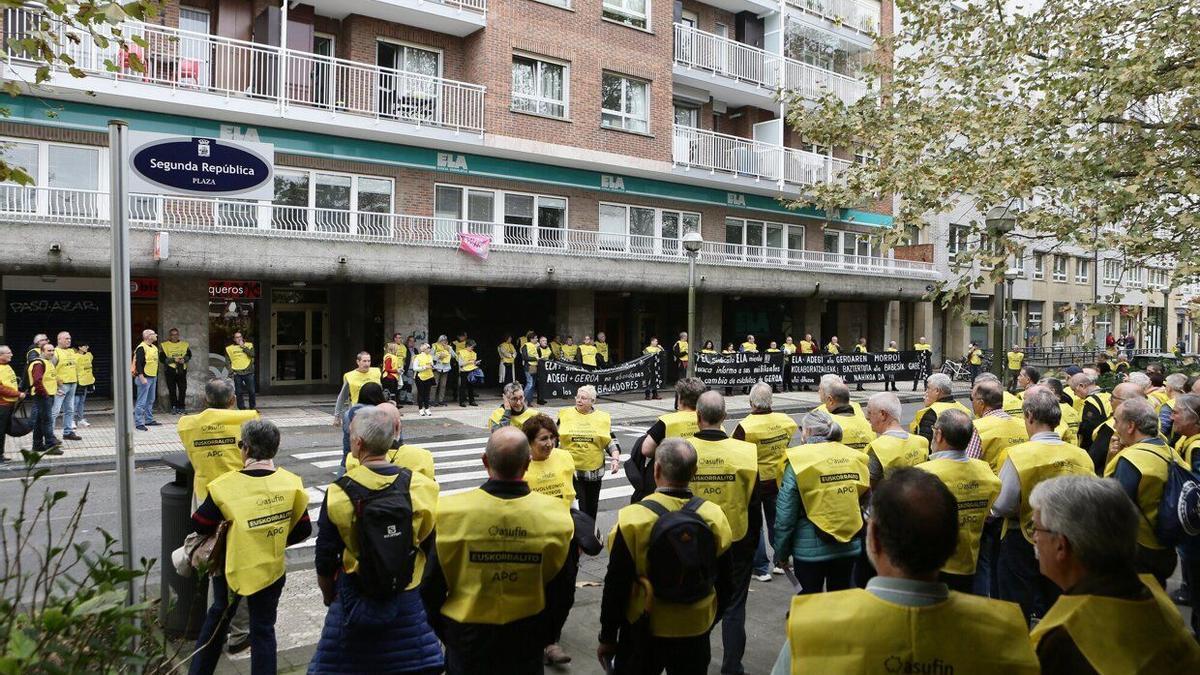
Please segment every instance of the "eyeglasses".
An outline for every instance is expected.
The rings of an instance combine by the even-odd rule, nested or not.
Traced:
[[[1039,527],[1035,525],[1031,529],[1035,535],[1039,532],[1044,533],[1048,535],[1058,535],[1058,532],[1050,529]]]

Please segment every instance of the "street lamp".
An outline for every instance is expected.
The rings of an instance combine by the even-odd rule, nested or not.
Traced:
[[[695,262],[704,242],[702,235],[698,232],[693,231],[683,234],[682,243],[688,257],[689,266],[688,271],[688,316],[687,325],[689,344],[689,351],[695,354],[696,350],[691,349],[691,341],[696,339],[695,316]],[[695,359],[689,354],[687,369],[687,377],[693,377],[695,370]]]
[[[996,355],[1009,344],[1018,342],[1018,334],[1016,325],[1012,326],[1013,331],[1011,334],[1007,332],[1008,324],[1013,315],[1013,305],[1014,293],[1013,288],[1015,280],[1021,276],[1021,270],[1010,268],[1005,271],[1006,290],[1005,301],[1005,312],[1006,342],[997,346]]]
[[[1004,330],[1006,305],[1005,300],[1005,280],[996,281],[994,288],[993,319],[993,358],[992,365],[993,373],[1003,381],[1004,375],[1004,364],[1001,358],[1005,336]],[[1003,237],[1013,231],[1016,225],[1016,214],[1010,203],[1002,206],[995,206],[989,209],[985,216],[985,225],[988,232],[998,244],[1002,241]]]

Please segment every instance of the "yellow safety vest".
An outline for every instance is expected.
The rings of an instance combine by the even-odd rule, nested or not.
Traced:
[[[561,346],[561,354],[564,361],[575,362],[578,351],[578,345],[573,345],[565,344]]]
[[[1012,417],[1018,419],[1023,419],[1023,399],[1005,390],[1003,393],[1003,398],[1002,409]]]
[[[758,474],[757,451],[753,444],[728,438],[719,441],[707,440],[694,437],[688,441],[696,451],[698,457],[696,473],[688,487],[697,496],[720,506],[728,521],[734,541],[739,541],[746,536],[748,529],[748,506],[755,489]]]
[[[451,345],[456,352],[461,351],[466,348],[466,341],[464,340],[461,341],[456,339],[456,340],[452,341]]]
[[[972,349],[968,355],[969,363],[972,365],[982,365],[982,354],[981,350],[977,349]]]
[[[419,370],[415,376],[422,381],[427,381],[432,379],[436,376],[433,370],[433,356],[428,353],[418,353],[413,360],[414,367],[419,366],[423,367],[423,370]]]
[[[1006,458],[1008,449],[1029,441],[1029,437],[1024,422],[1019,418],[1015,417],[1003,418],[995,416],[986,416],[973,420],[973,425],[980,438],[982,452],[980,458],[987,462],[992,469],[994,474],[998,476]]]
[[[856,415],[832,414],[834,421],[842,428],[842,444],[862,452],[876,437],[868,421]]]
[[[1097,409],[1102,415],[1106,419],[1111,417],[1113,412],[1111,402],[1111,394],[1106,392],[1101,392],[1097,391],[1090,394],[1085,397],[1080,405],[1081,419],[1084,410],[1089,406]]]
[[[812,354],[815,348],[815,344],[810,341],[802,340],[799,342],[800,354]]]
[[[609,346],[607,342],[603,342],[597,341],[595,345],[598,355],[602,357],[607,364],[609,361]]]
[[[598,365],[597,360],[598,348],[593,344],[586,344],[578,346],[582,364],[586,366],[590,366],[594,367]]]
[[[781,350],[777,348],[770,348],[770,347],[765,350],[765,353],[781,353]]]
[[[178,364],[174,362],[174,358],[183,358],[186,354],[191,345],[186,341],[181,340],[177,342],[166,341],[159,343],[162,349],[167,358],[166,365],[173,370],[177,369]],[[184,365],[185,370],[187,365]]]
[[[787,450],[787,457],[796,479],[797,487],[804,505],[807,518],[818,528],[843,543],[849,542],[864,527],[859,499],[869,488],[869,473],[867,455],[835,441],[796,446]]]
[[[78,379],[76,364],[77,353],[74,348],[62,348],[56,347],[54,351],[56,362],[55,369],[58,382],[65,384],[76,383]]]
[[[937,401],[931,405],[918,410],[909,426],[908,430],[912,433],[917,433],[921,420],[927,411],[932,410],[935,414],[935,418],[945,411],[951,409],[959,410],[968,416],[969,418],[973,416],[972,412],[960,403],[956,401],[947,402],[945,401]]]
[[[924,673],[931,675],[969,674],[974,675],[1037,675],[1041,668],[1029,640],[1026,624],[1016,604],[951,591],[947,600],[931,606],[907,607],[886,601],[861,588],[793,597],[787,623],[792,675],[816,673]]]
[[[1062,595],[1031,632],[1030,640],[1035,649],[1046,634],[1057,628],[1065,629],[1081,654],[1099,675],[1123,675],[1127,673],[1194,673],[1200,671],[1200,648],[1185,627],[1180,613],[1151,576],[1142,574],[1141,579],[1153,596],[1144,600],[1132,600],[1093,595]]]
[[[756,447],[759,480],[779,480],[782,475],[786,449],[791,446],[791,441],[798,428],[797,423],[789,416],[783,413],[773,412],[749,415],[739,423],[744,433],[744,440]]]
[[[501,356],[501,363],[506,364],[512,364],[515,359],[515,349],[511,341],[504,341],[499,346],[498,350]]]
[[[928,460],[929,454],[929,441],[924,437],[914,433],[910,433],[903,439],[888,433],[884,433],[879,435],[867,445],[865,451],[869,457],[873,454],[879,462],[885,473],[895,468],[916,466]]]
[[[1021,491],[1018,519],[1022,533],[1029,542],[1033,544],[1033,530],[1032,509],[1029,504],[1029,495],[1035,486],[1044,480],[1065,475],[1085,475],[1094,476],[1095,472],[1093,461],[1087,452],[1076,446],[1038,441],[1029,441],[1009,448],[1007,460],[1011,462],[1018,475]]]
[[[696,411],[686,410],[680,410],[658,416],[658,420],[664,424],[665,430],[664,438],[676,437],[690,440],[698,431],[698,420]]]
[[[742,351],[747,352],[757,352],[758,350],[756,343],[744,342],[741,346]]]
[[[420,473],[411,471],[409,494],[413,512],[413,545],[416,550],[414,561],[413,579],[405,589],[410,590],[419,586],[424,570],[426,558],[419,545],[433,532],[439,507],[438,484],[432,479]],[[342,556],[342,568],[348,574],[357,572],[358,540],[354,504],[341,487],[334,483],[327,488],[325,508],[328,518],[336,527],[345,547]],[[398,475],[382,475],[361,464],[351,469],[348,462],[346,475],[354,482],[372,491],[389,486],[397,479]]]
[[[380,374],[395,371],[398,378],[403,369],[403,363],[398,354],[394,354],[384,353],[383,360]]]
[[[1024,352],[1017,352],[1011,351],[1007,353],[1007,361],[1008,369],[1012,371],[1020,370],[1024,357]]]
[[[866,346],[859,344],[854,346],[854,353],[864,354],[869,352]]]
[[[0,386],[10,389],[19,390],[19,385],[18,380],[14,370],[9,364],[2,364],[0,367]],[[19,400],[19,396],[0,396],[0,403],[11,404]]]
[[[1055,428],[1055,432],[1066,442],[1073,445],[1078,445],[1078,429],[1081,421],[1078,413],[1071,404],[1064,403],[1060,403],[1061,416],[1059,425]]]
[[[231,371],[244,371],[252,366],[252,360],[246,353],[246,348],[253,349],[253,343],[249,342],[245,342],[241,345],[233,344],[226,346],[225,350]]]
[[[476,370],[478,366],[476,365],[477,355],[473,349],[460,349],[457,353],[460,364],[459,368],[461,372],[470,372]]]
[[[1175,448],[1178,455],[1182,460],[1185,466],[1189,468],[1193,467],[1196,459],[1196,453],[1200,448],[1200,434],[1192,436],[1178,439]]]
[[[1071,401],[1071,405],[1078,414],[1082,412],[1083,399],[1077,396],[1070,387],[1065,387],[1064,392]]]
[[[1168,392],[1162,389],[1148,393],[1147,395],[1147,399],[1154,407],[1156,414],[1161,412],[1162,406],[1168,403],[1170,399]]]
[[[386,455],[387,461],[392,464],[419,474],[436,481],[434,460],[432,454],[423,447],[406,444],[388,451]],[[345,464],[347,473],[353,468],[361,465],[360,461],[351,454],[347,454]],[[435,483],[435,492],[440,487]]]
[[[919,351],[932,351],[932,344],[919,342],[914,344],[914,350]]]
[[[825,346],[825,351],[829,354],[835,354],[835,355],[840,353],[840,349],[838,345],[836,345],[831,342]]]
[[[659,637],[673,638],[698,636],[706,633],[712,626],[716,616],[717,597],[715,591],[706,597],[691,604],[672,603],[652,598],[652,592],[648,592],[648,584],[634,583],[626,607],[626,617],[631,625],[648,611],[650,634]],[[608,538],[610,550],[618,535],[623,539],[634,561],[638,579],[645,579],[649,573],[647,559],[651,532],[659,517],[656,513],[643,505],[633,504],[622,508],[618,513],[618,520]],[[723,554],[730,548],[733,538],[728,521],[719,507],[711,502],[704,502],[696,512],[708,525],[713,534],[717,557]],[[689,500],[655,492],[643,499],[658,502],[671,512],[681,509]]]
[[[150,377],[156,377],[158,373],[159,361],[157,347],[150,345],[143,341],[135,349],[142,349],[145,359],[144,372],[145,376]]]
[[[958,521],[958,542],[955,552],[942,568],[943,572],[959,575],[975,574],[982,531],[992,505],[1000,493],[1001,482],[985,461],[974,459],[960,461],[949,459],[934,459],[917,467],[936,475],[954,495],[957,501]]]
[[[78,375],[78,384],[81,386],[90,386],[95,384],[95,379],[93,365],[94,356],[90,351],[85,353],[79,353],[76,362],[76,367]]]
[[[689,345],[688,341],[678,340],[675,345],[679,354],[679,360],[685,363],[689,361]]]
[[[663,348],[660,346],[655,346],[651,345],[646,347],[643,351],[643,354],[656,354],[662,352]]]
[[[452,357],[452,352],[448,346],[443,345],[439,342],[434,344],[433,349],[437,361],[442,364],[449,364]]]
[[[862,418],[865,422],[866,417],[859,403],[852,401],[849,403],[854,412],[855,416]],[[814,411],[820,411],[832,415],[832,414],[824,403],[814,408]]]
[[[252,410],[207,409],[199,413],[181,417],[177,424],[177,432],[194,470],[193,490],[198,504],[207,498],[209,484],[218,477],[232,471],[240,471],[244,465],[240,449],[237,444],[241,437],[241,427],[247,421],[258,418],[259,414]]]
[[[594,409],[591,413],[583,414],[574,408],[563,408],[558,414],[559,447],[568,451],[574,459],[576,469],[580,471],[593,471],[604,465],[605,453],[612,440],[611,419],[607,412]]]
[[[527,407],[521,414],[515,414],[510,416],[510,425],[519,430],[523,429],[523,424],[529,419],[539,414],[538,410]],[[493,411],[489,419],[489,430],[493,430],[498,427],[504,415],[505,409],[502,406]]]
[[[785,343],[782,346],[782,350],[784,354],[790,355],[795,353],[797,349],[796,345],[793,343]]]
[[[1104,471],[1105,478],[1115,476],[1118,461],[1123,459],[1131,463],[1141,474],[1138,486],[1137,505],[1143,516],[1139,520],[1138,543],[1144,547],[1161,550],[1167,548],[1160,543],[1154,530],[1165,484],[1169,474],[1168,465],[1175,461],[1169,446],[1140,442],[1123,449],[1106,464]]]
[[[351,405],[357,404],[361,388],[366,384],[370,382],[381,384],[381,371],[379,368],[371,367],[365,373],[356,369],[346,372],[343,377],[343,381],[347,386]]]
[[[480,489],[443,497],[439,504],[436,545],[438,556],[450,591],[441,611],[444,616],[461,623],[503,625],[541,612],[545,607],[544,587],[563,567],[574,531],[573,520],[568,510],[561,508],[561,500],[534,492],[520,497],[505,499],[491,495]]]
[[[225,518],[231,522],[227,537],[224,572],[230,590],[241,596],[248,596],[271,585],[285,574],[285,549],[288,534],[306,512],[308,497],[300,478],[285,469],[278,468],[268,476],[254,477],[238,471],[229,472],[214,479],[208,486],[210,496]]]
[[[569,509],[576,496],[573,481],[575,470],[575,461],[570,453],[560,448],[554,448],[545,460],[531,460],[524,478],[532,491],[558,499]]]
[[[34,390],[33,364],[41,361],[44,365],[44,373],[41,381],[47,396],[52,396],[56,395],[58,388],[55,366],[50,360],[39,357],[28,364],[27,371],[27,380],[29,383],[29,389],[32,393]]]
[[[548,344],[550,350],[552,354],[555,358],[560,358],[562,345],[556,341],[550,341]]]

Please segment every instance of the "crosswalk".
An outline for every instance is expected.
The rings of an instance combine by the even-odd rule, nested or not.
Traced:
[[[481,459],[488,436],[481,436],[462,439],[421,443],[413,443],[430,451],[434,458],[435,476],[442,496],[464,492],[479,487],[487,478]],[[313,467],[327,473],[328,479],[323,485],[320,481],[304,481],[311,484],[306,489],[309,499],[309,514],[312,521],[316,524],[327,485],[334,480],[341,462],[342,454],[340,449],[295,453],[290,458],[307,463]],[[600,500],[600,511],[615,510],[627,504],[633,489],[622,470],[615,474],[607,473],[603,478]],[[304,548],[316,545],[314,536],[292,548]],[[628,454],[622,454],[622,462],[629,460]]]

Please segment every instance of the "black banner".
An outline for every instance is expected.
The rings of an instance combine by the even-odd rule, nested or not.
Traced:
[[[907,351],[858,354],[818,355],[803,355],[795,354],[790,356],[790,380],[793,385],[803,385],[817,383],[823,374],[838,374],[846,383],[860,383],[894,381],[912,381],[923,380],[929,373],[929,351]]]
[[[598,395],[605,395],[661,388],[663,379],[662,364],[664,352],[646,355],[610,368],[590,370],[578,365],[554,360],[540,360],[537,376],[542,395],[547,398],[573,398],[579,386],[590,385],[595,387]]]
[[[719,355],[701,353],[692,355],[696,360],[695,375],[710,387],[739,386],[752,385],[760,381],[772,384],[783,384],[783,376],[784,354],[780,352],[775,353],[757,352],[741,352],[735,354]]]

